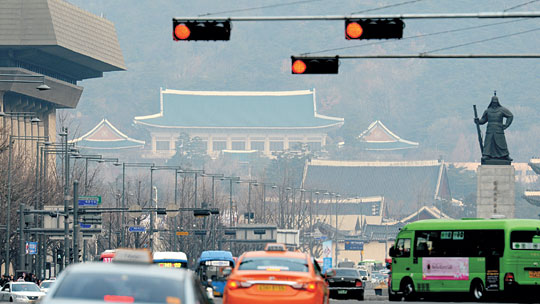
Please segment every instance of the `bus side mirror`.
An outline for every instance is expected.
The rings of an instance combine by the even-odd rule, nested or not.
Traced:
[[[226,267],[227,268],[224,268],[222,273],[224,274],[222,275],[226,277],[231,274],[232,270],[232,268],[230,267]]]
[[[389,256],[393,258],[396,257],[395,247],[393,246],[391,246],[389,250]]]

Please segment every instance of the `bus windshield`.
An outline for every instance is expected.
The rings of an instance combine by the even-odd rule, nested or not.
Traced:
[[[198,264],[198,272],[200,276],[201,281],[206,282],[209,278],[213,281],[225,281],[227,277],[223,274],[223,270],[227,268],[233,268],[235,264],[234,260],[231,253],[227,251],[204,251],[199,259]]]

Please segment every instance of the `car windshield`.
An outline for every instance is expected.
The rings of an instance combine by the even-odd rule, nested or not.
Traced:
[[[40,292],[40,290],[38,286],[36,284],[32,283],[26,283],[22,284],[13,284],[12,287],[12,291],[15,292],[31,291],[32,292]]]
[[[251,270],[274,271],[289,271],[304,272],[308,272],[308,262],[304,259],[296,258],[260,257],[248,257],[243,259],[239,266],[238,270]]]
[[[367,271],[363,270],[359,270],[361,276],[367,276]]]
[[[356,270],[354,269],[335,269],[336,273],[336,276],[351,277],[358,277],[358,274]]]
[[[184,281],[179,279],[175,279],[156,277],[145,275],[101,273],[71,273],[64,278],[58,285],[53,298],[64,298],[84,300],[90,300],[110,302],[151,303],[185,303]]]
[[[42,282],[40,286],[42,288],[50,288],[52,286],[53,282]]]

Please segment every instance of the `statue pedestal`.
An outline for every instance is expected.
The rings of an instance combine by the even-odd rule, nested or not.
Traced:
[[[477,172],[477,217],[482,218],[490,218],[494,216],[503,216],[506,218],[514,218],[515,214],[515,170],[513,166],[509,165],[479,165]]]

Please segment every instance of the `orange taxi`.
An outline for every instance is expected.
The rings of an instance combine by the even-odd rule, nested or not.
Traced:
[[[252,303],[276,303],[276,301],[285,301],[282,303],[329,303],[329,289],[319,266],[309,254],[305,253],[287,251],[285,246],[281,244],[268,244],[264,251],[257,251],[247,252],[238,258],[238,262],[228,278],[224,291],[223,304]]]

